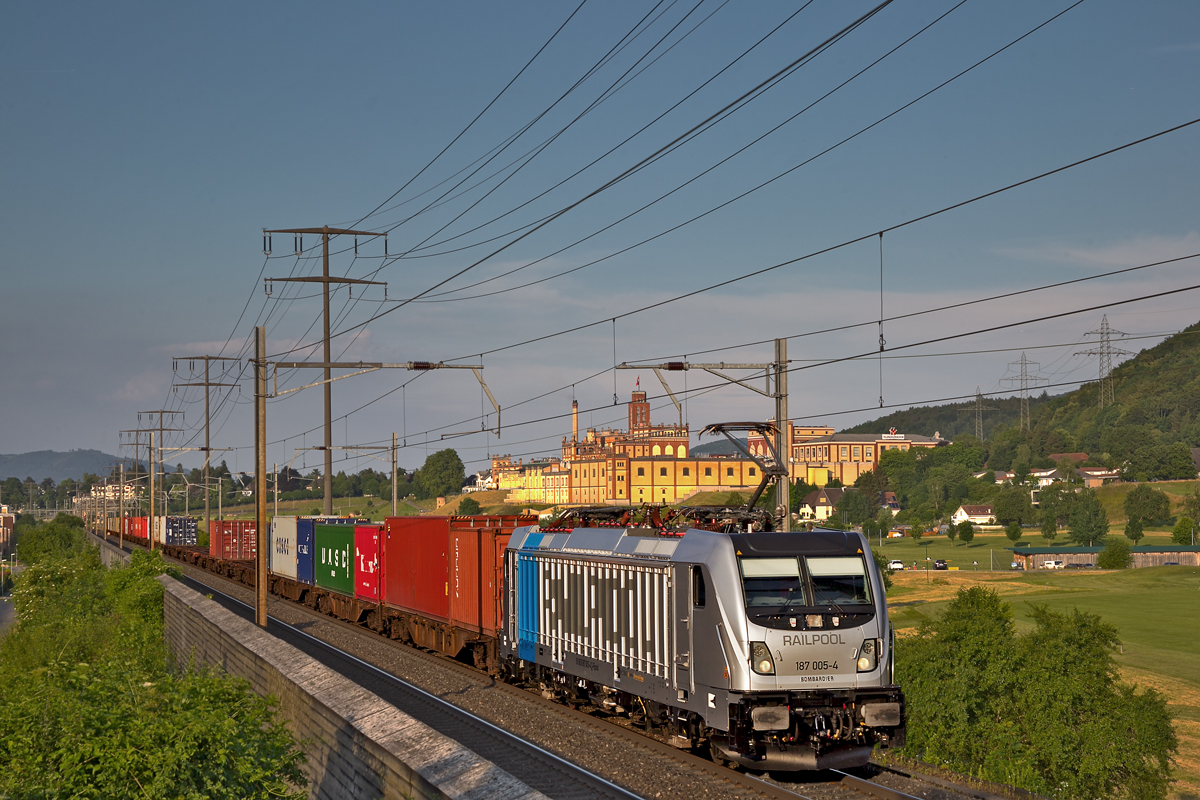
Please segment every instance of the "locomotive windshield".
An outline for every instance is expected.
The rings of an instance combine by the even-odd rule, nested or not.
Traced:
[[[866,566],[861,556],[811,556],[805,557],[743,558],[739,559],[747,608],[761,613],[778,614],[787,608],[831,606],[835,608],[858,605],[872,605]],[[804,572],[800,570],[804,561]]]
[[[861,557],[850,556],[848,557],[806,557],[807,570],[811,580],[814,605],[869,605],[871,601],[864,561]]]
[[[747,606],[759,608],[769,607],[778,609],[790,605],[805,605],[805,596],[798,561],[794,556],[783,558],[744,558],[740,560]]]

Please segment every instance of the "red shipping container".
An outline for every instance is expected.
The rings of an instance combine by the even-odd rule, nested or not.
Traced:
[[[382,543],[383,601],[391,605],[444,621],[448,619],[449,613],[447,553],[449,517],[388,517],[385,521],[385,531]]]
[[[210,535],[210,555],[219,558],[235,560],[253,559],[256,557],[257,541],[256,522],[251,520],[213,520]]]
[[[441,620],[458,627],[494,635],[501,613],[503,553],[514,526],[536,524],[535,516],[503,516],[387,518],[382,546],[383,599],[385,603]]]
[[[354,581],[356,598],[378,603],[380,599],[380,544],[383,534],[383,525],[356,525],[354,529],[355,550]]]
[[[148,528],[148,517],[124,517],[122,520],[123,536],[129,536],[140,537],[146,540]]]

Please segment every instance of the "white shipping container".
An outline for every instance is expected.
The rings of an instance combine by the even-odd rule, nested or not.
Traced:
[[[166,543],[166,518],[162,516],[156,516],[153,518],[152,531],[152,538],[155,543],[161,545]]]
[[[269,551],[269,562],[268,567],[273,573],[293,579],[297,579],[297,518],[293,516],[275,516],[271,524],[271,547]]]

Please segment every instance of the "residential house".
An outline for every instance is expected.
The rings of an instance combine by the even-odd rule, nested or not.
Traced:
[[[951,517],[951,521],[955,524],[959,524],[964,521],[968,521],[975,525],[980,525],[995,524],[994,509],[992,505],[962,505]]]
[[[834,515],[836,505],[846,491],[854,491],[854,489],[822,487],[809,493],[803,500],[800,507],[796,511],[801,518],[807,519],[826,520]]]

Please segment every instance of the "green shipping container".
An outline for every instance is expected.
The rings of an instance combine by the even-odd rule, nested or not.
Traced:
[[[355,529],[352,525],[316,524],[314,536],[314,577],[316,585],[354,597],[354,553]]]

